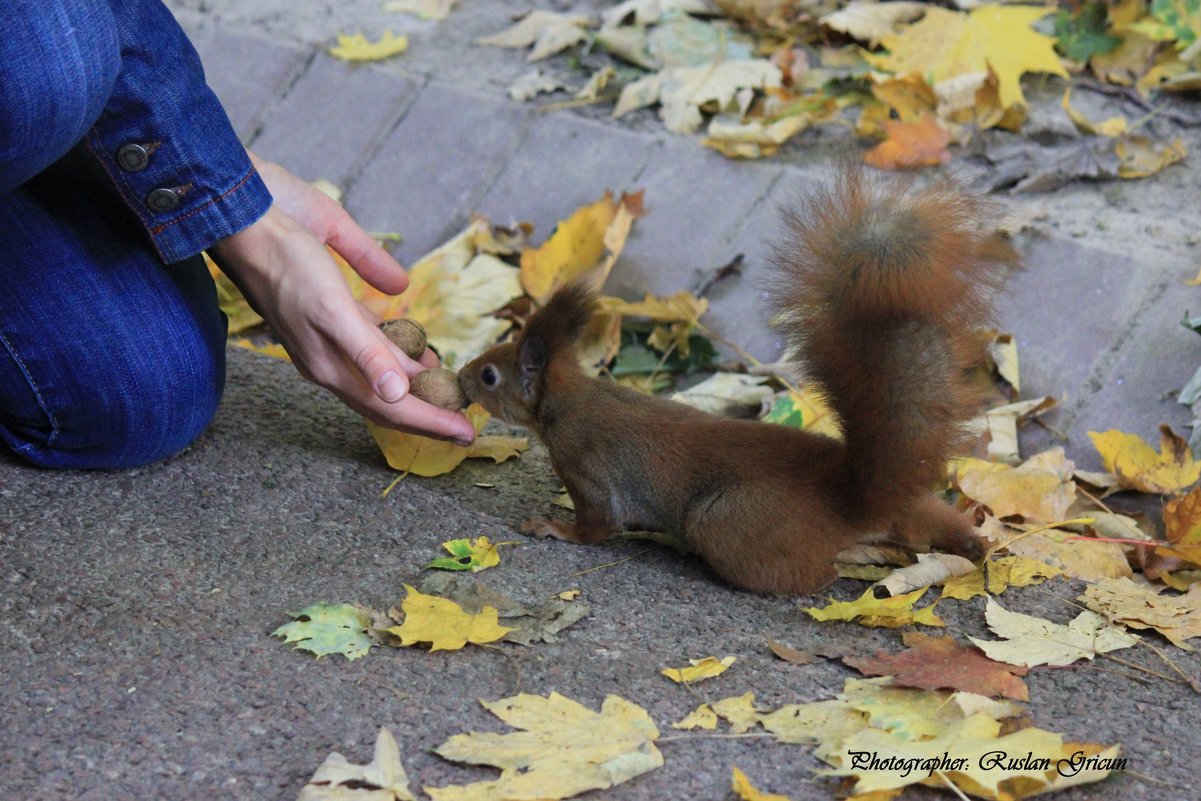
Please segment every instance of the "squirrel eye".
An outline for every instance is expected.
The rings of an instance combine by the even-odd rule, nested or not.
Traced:
[[[489,364],[483,367],[480,375],[482,383],[488,387],[495,387],[499,382],[499,375],[496,369],[493,365]]]

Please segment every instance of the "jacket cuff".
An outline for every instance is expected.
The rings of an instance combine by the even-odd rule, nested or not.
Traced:
[[[157,0],[118,3],[118,25],[122,39],[122,63],[115,88],[99,118],[85,138],[87,148],[109,176],[118,192],[143,225],[163,261],[177,263],[248,227],[266,213],[272,202],[271,194],[258,175],[219,102],[206,83],[198,55],[168,10]]]
[[[165,175],[158,182],[150,175],[135,181],[121,175],[101,143],[89,135],[87,142],[89,149],[107,172],[126,202],[137,215],[163,261],[169,264],[185,260],[209,248],[221,240],[245,229],[265,215],[273,201],[272,195],[243,151],[240,163],[222,165],[224,175],[198,175],[196,170]],[[241,172],[230,172],[230,167],[241,168]]]

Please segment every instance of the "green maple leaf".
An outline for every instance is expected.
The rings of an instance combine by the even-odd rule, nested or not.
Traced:
[[[343,654],[349,661],[366,655],[372,643],[366,632],[370,622],[366,612],[351,604],[329,604],[317,603],[293,614],[295,620],[276,629],[271,635],[284,637],[286,643],[294,643],[296,648],[312,652],[318,657],[335,653]]]
[[[1152,0],[1149,16],[1131,25],[1131,29],[1143,34],[1156,41],[1175,41],[1177,50],[1183,50],[1196,41],[1201,35],[1201,0]]]
[[[1075,61],[1084,62],[1094,55],[1108,53],[1120,44],[1121,38],[1108,33],[1109,26],[1106,3],[1095,0],[1085,4],[1074,14],[1062,9],[1058,12],[1055,19],[1055,34],[1058,40],[1058,48],[1066,56]]]

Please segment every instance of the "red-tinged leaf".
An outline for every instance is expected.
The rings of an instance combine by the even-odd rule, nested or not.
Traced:
[[[844,657],[843,662],[869,676],[893,676],[894,685],[931,690],[951,689],[989,696],[1002,696],[1025,701],[1029,697],[1026,685],[1020,677],[1027,673],[1027,668],[993,661],[976,648],[959,644],[952,637],[927,635],[919,632],[909,632],[904,635],[904,643],[910,648],[898,653],[881,652],[869,657]]]

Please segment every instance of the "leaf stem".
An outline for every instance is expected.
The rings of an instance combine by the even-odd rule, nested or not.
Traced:
[[[1187,683],[1194,692],[1201,694],[1201,685],[1194,678],[1189,675],[1175,663],[1164,653],[1159,649],[1145,640],[1140,639],[1140,644],[1151,650],[1155,654]]]
[[[1161,679],[1173,683],[1178,683],[1177,679],[1173,677],[1138,664],[1107,653],[1100,653],[1096,654],[1116,662],[1134,670],[1142,671]]]
[[[1077,491],[1083,494],[1091,501],[1107,513],[1111,514],[1115,514],[1112,509],[1105,504],[1102,500],[1086,490],[1077,483],[1076,487]]]
[[[1067,539],[1071,541],[1086,541],[1108,543],[1126,544],[1145,547],[1159,547],[1168,545],[1168,543],[1156,541],[1150,541],[1120,538],[1091,537],[1083,536],[1074,536]]]
[[[754,732],[734,734],[734,733],[715,733],[701,733],[678,735],[657,739],[653,741],[655,744],[702,739],[733,739],[756,738],[768,738],[778,736],[773,733],[767,732]]]
[[[970,801],[966,795],[956,786],[942,770],[933,771],[961,801]]]
[[[572,572],[571,577],[577,577],[594,571],[612,567],[631,560],[650,552],[651,549],[646,549],[625,558],[611,562],[600,564],[580,571]]]
[[[1014,543],[1033,534],[1067,525],[1080,524],[1091,524],[1095,522],[1095,518],[1089,517],[1080,517],[1054,522],[1025,531],[1018,535],[1000,544],[994,546],[986,552],[986,559],[990,558],[994,554],[999,550],[1006,549]]]

